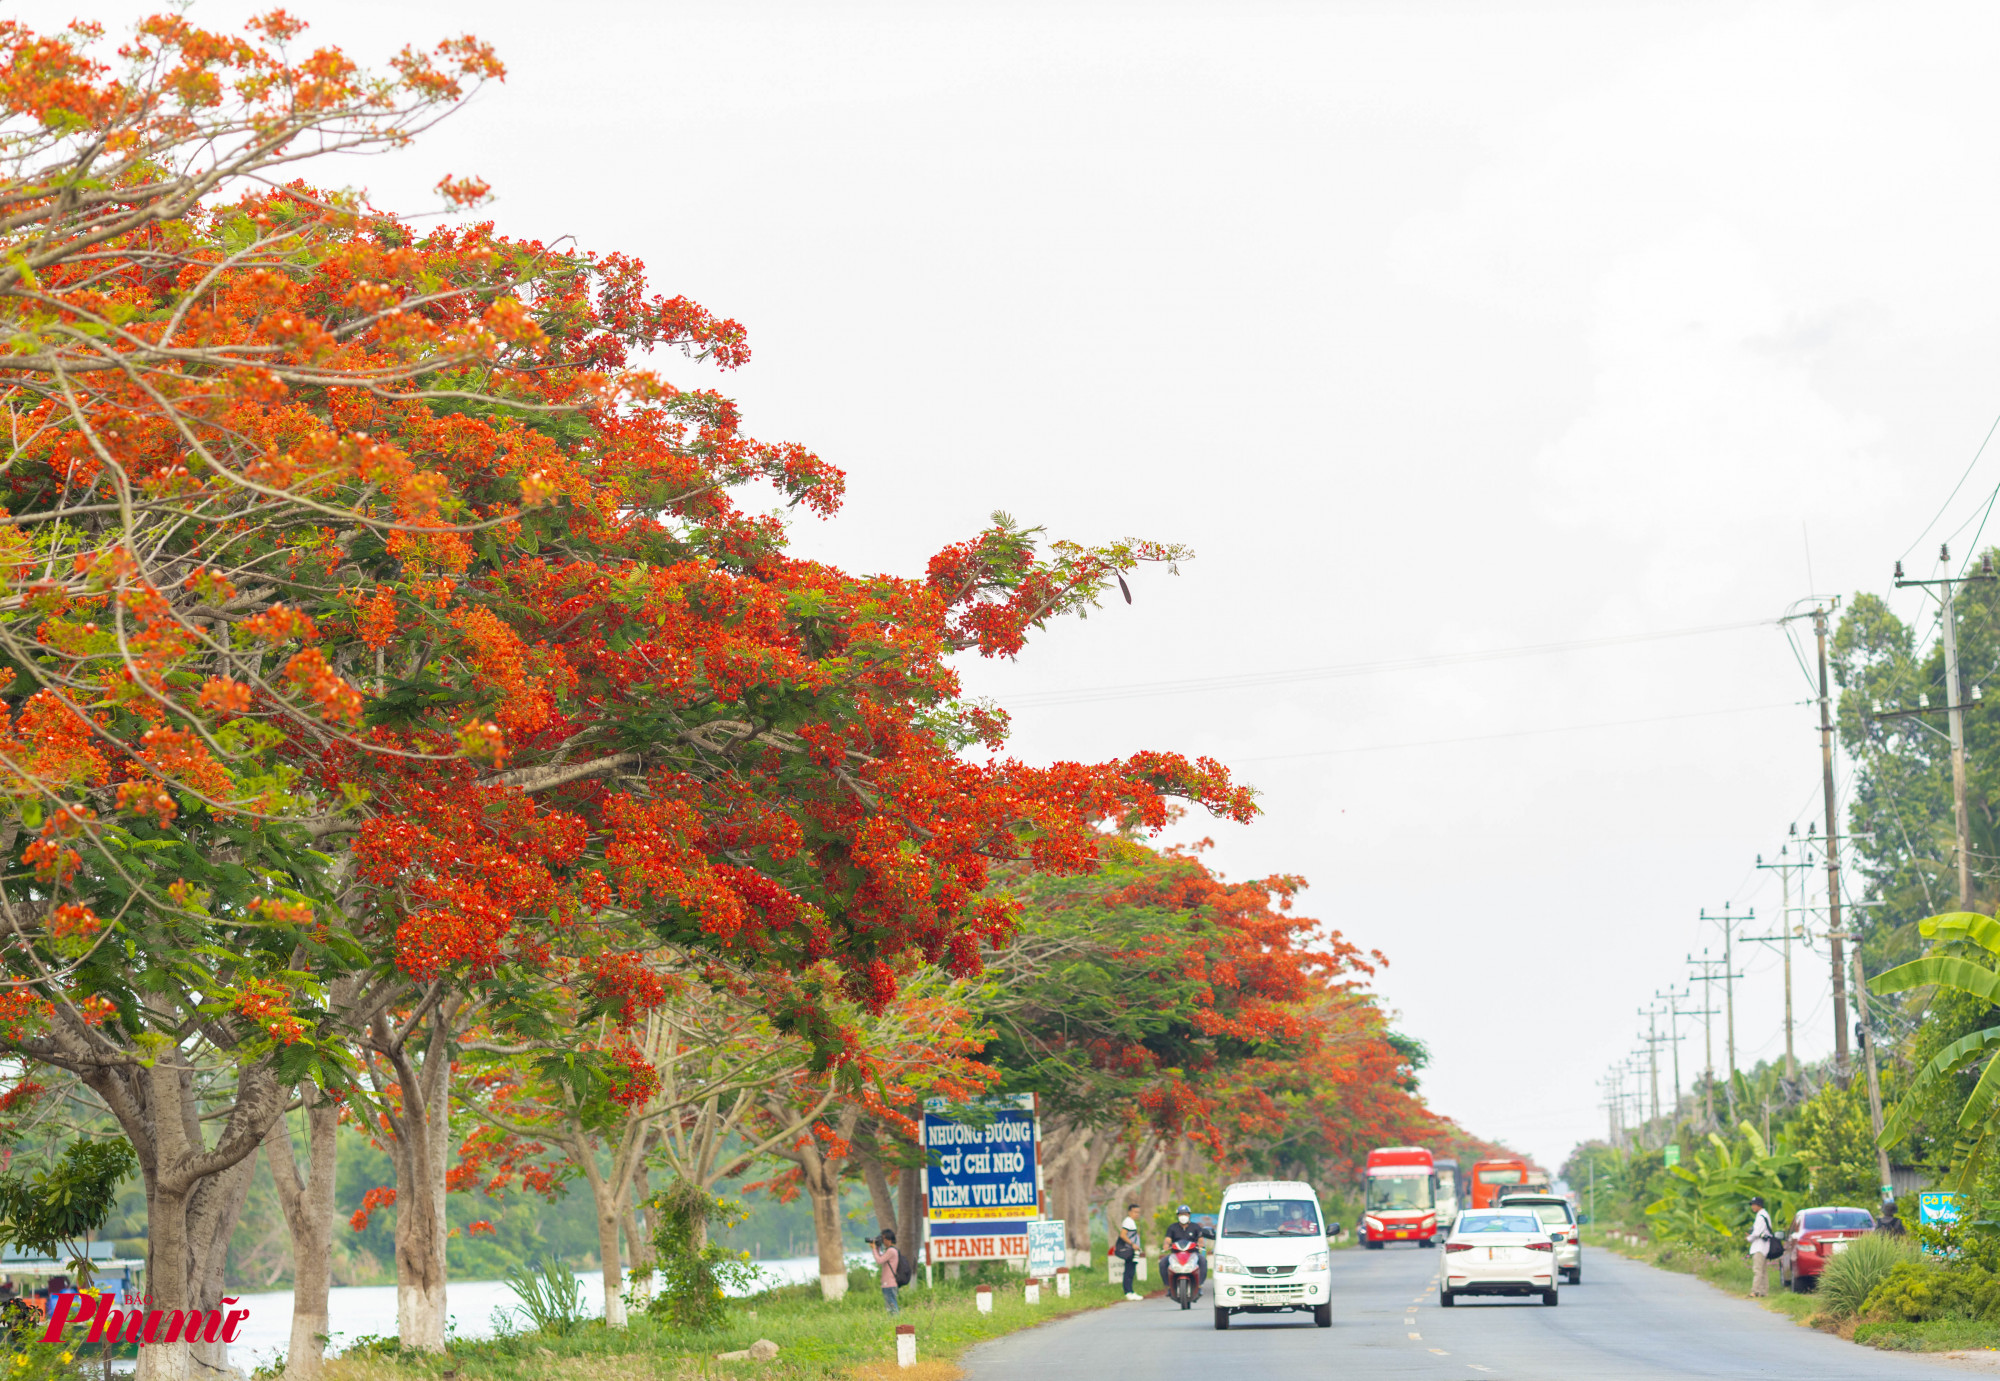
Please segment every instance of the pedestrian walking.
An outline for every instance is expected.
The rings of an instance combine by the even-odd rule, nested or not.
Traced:
[[[878,1237],[871,1242],[875,1262],[880,1269],[880,1284],[887,1314],[899,1314],[899,1288],[898,1283],[900,1256],[894,1229],[884,1227]]]
[[[1754,1212],[1753,1221],[1748,1238],[1752,1275],[1752,1298],[1767,1297],[1769,1264],[1774,1254],[1772,1248],[1778,1241],[1770,1216],[1761,1197],[1757,1196],[1749,1200]]]
[[[1127,1205],[1127,1213],[1121,1224],[1113,1252],[1124,1261],[1123,1280],[1124,1297],[1128,1300],[1138,1300],[1142,1298],[1135,1290],[1135,1280],[1137,1260],[1143,1248],[1136,1218],[1139,1206],[1136,1202]]]

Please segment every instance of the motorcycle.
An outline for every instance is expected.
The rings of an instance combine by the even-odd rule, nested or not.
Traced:
[[[1200,1296],[1202,1280],[1202,1262],[1198,1243],[1182,1246],[1169,1246],[1165,1256],[1164,1269],[1168,1296],[1178,1302],[1184,1311],[1190,1309]]]

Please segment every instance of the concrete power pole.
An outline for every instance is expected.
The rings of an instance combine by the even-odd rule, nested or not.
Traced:
[[[1705,1056],[1707,1085],[1706,1094],[1706,1119],[1710,1126],[1716,1126],[1714,1100],[1714,1072],[1712,1028],[1712,1017],[1720,1011],[1706,1006],[1700,1013],[1704,1018]],[[1723,980],[1723,975],[1714,973],[1713,968],[1725,961],[1708,958],[1706,949],[1702,958],[1688,956],[1687,961],[1690,966],[1700,966],[1704,972],[1690,981],[1704,983],[1704,1002],[1712,1000],[1712,984]],[[1734,1102],[1733,1081],[1728,1097]]]
[[[1649,1022],[1649,1031],[1646,1038],[1648,1050],[1651,1100],[1651,1120],[1657,1124],[1661,1116],[1659,1066],[1657,1055],[1657,1045],[1662,1038],[1657,1034],[1657,1008],[1651,1008],[1644,1012]]]
[[[1702,921],[1719,921],[1724,928],[1725,952],[1723,960],[1725,993],[1727,1066],[1733,1082],[1737,1067],[1734,1030],[1733,979],[1736,975],[1733,968],[1733,942],[1735,925],[1740,922],[1754,922],[1755,916],[1754,906],[1743,916],[1734,915],[1729,904],[1725,904],[1722,913],[1712,916],[1703,909],[1700,914]]]
[[[1960,678],[1956,641],[1955,614],[1955,591],[1963,583],[1995,580],[1990,555],[1982,559],[1978,574],[1929,580],[1905,579],[1900,560],[1895,565],[1896,587],[1923,587],[1941,602],[1942,649],[1945,663],[1944,711],[1947,719],[1954,801],[1955,843],[1960,910],[1973,910],[1969,818],[1967,802],[1967,766],[1964,745],[1964,713],[1968,705],[1966,688]],[[1923,705],[1918,709],[1872,714],[1877,720],[1929,713],[1930,707]],[[1949,569],[1949,546],[1941,544],[1938,561]],[[1980,703],[1980,689],[1973,687],[1970,704]]]
[[[1838,805],[1835,793],[1833,727],[1827,657],[1828,605],[1820,604],[1810,612],[1816,636],[1818,660],[1818,697],[1822,759],[1822,777],[1826,831],[1826,863],[1830,931],[1836,935],[1842,933],[1839,920]],[[1837,1081],[1844,1087],[1848,1076],[1848,1025],[1844,975],[1845,961],[1841,939],[1830,939],[1835,1072]],[[1784,616],[1781,623],[1809,615],[1802,613]]]
[[[1674,1121],[1679,1122],[1682,1088],[1678,1056],[1678,1046],[1681,1039],[1678,1023],[1680,1016],[1687,1015],[1678,1009],[1678,1001],[1691,996],[1691,992],[1679,993],[1669,990],[1667,994],[1654,993],[1655,1001],[1667,1001],[1669,1005],[1670,1025],[1669,1041],[1672,1047],[1672,1065],[1674,1094],[1673,1111]]]
[[[1785,1026],[1786,1076],[1789,1081],[1797,1078],[1797,1067],[1794,1049],[1794,1022],[1791,942],[1796,930],[1791,916],[1790,877],[1792,871],[1810,866],[1807,860],[1791,861],[1788,844],[1781,845],[1779,862],[1766,864],[1759,854],[1756,864],[1757,868],[1780,871],[1783,899],[1779,937],[1745,937],[1761,942],[1767,942],[1775,938],[1782,942],[1785,995]],[[1790,835],[1796,837],[1796,823],[1790,826]],[[1801,900],[1803,904],[1804,895],[1802,883]]]

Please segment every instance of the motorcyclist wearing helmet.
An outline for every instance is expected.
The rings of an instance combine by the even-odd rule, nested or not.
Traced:
[[[1214,1233],[1212,1229],[1194,1223],[1190,1206],[1184,1203],[1178,1207],[1175,1221],[1166,1228],[1163,1238],[1170,1250],[1191,1245],[1196,1246],[1199,1263],[1199,1281],[1206,1283],[1207,1259],[1205,1251],[1201,1246],[1203,1239],[1214,1239]]]

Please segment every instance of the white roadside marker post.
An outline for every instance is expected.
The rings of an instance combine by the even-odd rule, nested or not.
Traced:
[[[896,1340],[897,1360],[899,1368],[909,1368],[916,1364],[916,1331],[913,1325],[903,1324],[896,1327]]]
[[[1038,1305],[1040,1297],[1040,1284],[1037,1279],[1029,1278],[1024,1287],[1024,1303],[1028,1305]]]
[[[1055,1280],[1055,1287],[1058,1298],[1069,1298],[1071,1285],[1069,1267],[1062,1267],[1057,1270]]]
[[[982,1314],[991,1314],[993,1310],[993,1293],[992,1286],[983,1284],[976,1287],[976,1307],[978,1312]]]

